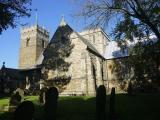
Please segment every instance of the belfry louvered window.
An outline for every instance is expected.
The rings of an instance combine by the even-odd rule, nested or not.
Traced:
[[[29,46],[30,38],[27,38],[26,45],[27,48]]]

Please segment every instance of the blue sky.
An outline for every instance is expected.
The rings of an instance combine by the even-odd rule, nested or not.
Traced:
[[[82,19],[78,19],[72,16],[74,12],[74,11],[78,9],[78,6],[74,4],[73,0],[32,0],[32,4],[31,8],[34,9],[38,9],[38,22],[40,26],[44,26],[46,28],[50,31],[50,37],[52,36],[56,29],[60,21],[62,15],[66,16],[65,17],[65,19],[72,28],[77,31],[81,31],[86,25],[84,20]],[[24,24],[26,23],[29,25],[34,25],[36,20],[35,19],[35,11],[32,11],[31,13],[31,17],[29,18],[20,18],[22,19],[18,20],[18,24],[16,28],[12,29],[13,28],[10,28],[2,32],[2,33],[0,36],[0,66],[1,66],[3,61],[7,62],[6,63],[6,67],[14,68],[18,68],[19,53],[20,43],[20,30],[21,26],[20,23]]]

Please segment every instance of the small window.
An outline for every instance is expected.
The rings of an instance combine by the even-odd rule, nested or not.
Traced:
[[[27,48],[29,45],[30,38],[27,38],[26,45]]]
[[[43,39],[42,42],[42,48],[45,48],[45,43]]]

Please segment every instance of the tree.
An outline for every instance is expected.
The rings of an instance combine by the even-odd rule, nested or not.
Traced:
[[[117,19],[117,23],[115,27],[116,34],[115,32],[114,37],[117,39],[122,39],[124,40],[129,39],[129,40],[134,37],[139,36],[139,34],[137,35],[135,34],[139,32],[144,35],[148,35],[152,33],[154,33],[159,40],[160,40],[160,13],[159,15],[160,4],[159,0],[87,0],[85,3],[83,0],[84,4],[82,10],[80,11],[80,15],[91,19],[92,21],[91,25],[94,26],[100,25],[104,26],[108,24],[108,22],[116,18]],[[132,31],[136,31],[134,35]]]
[[[27,16],[28,17],[30,16],[30,12],[31,8],[30,10],[29,5],[31,5],[31,0],[0,0],[0,33],[2,33],[2,31],[7,29],[8,27],[12,27],[12,28],[16,27],[17,23],[17,21],[16,21],[18,18]]]
[[[58,90],[61,92],[65,89],[66,85],[70,82],[71,78],[71,76],[67,74],[68,71],[71,64],[71,63],[66,60],[70,55],[74,46],[71,42],[70,40],[70,36],[73,32],[73,31],[68,24],[65,25],[59,26],[56,31],[51,40],[51,41],[45,50],[43,56],[44,54],[44,59],[42,64],[45,68],[45,72],[43,75],[45,80],[50,79],[47,84],[48,84],[51,86],[55,86],[60,89]],[[54,72],[53,77],[49,78],[48,79],[48,74],[51,70],[52,71]]]

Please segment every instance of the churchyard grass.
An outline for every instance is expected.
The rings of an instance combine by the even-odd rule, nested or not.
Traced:
[[[0,106],[7,105],[8,105],[9,101],[8,97],[4,97],[6,98],[0,98]]]
[[[117,94],[116,97],[116,114],[120,120],[160,120],[160,114],[159,116],[160,109],[159,111],[160,105],[160,94],[145,94],[132,96],[128,96],[124,94]],[[95,118],[95,97],[61,97],[59,98],[57,116],[57,120],[94,120]],[[43,113],[42,115],[43,108],[38,102],[38,97],[36,96],[28,96],[24,98],[27,100],[31,100],[35,105],[36,110],[35,115],[35,117],[41,120],[43,120]],[[9,120],[9,116],[11,116],[11,114],[9,113],[0,112],[0,120]],[[8,103],[8,99],[6,98],[0,98],[0,106],[7,105]],[[109,96],[107,96],[107,108],[108,106],[109,100]]]

